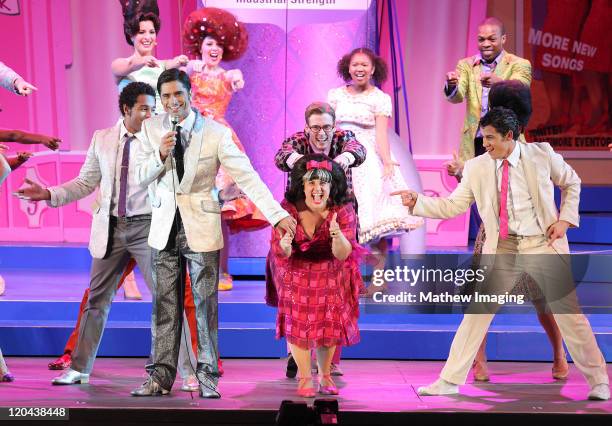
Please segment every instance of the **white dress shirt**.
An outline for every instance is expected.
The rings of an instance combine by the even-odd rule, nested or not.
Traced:
[[[524,236],[530,236],[541,235],[544,233],[538,223],[537,217],[531,195],[530,195],[521,159],[522,153],[519,143],[515,142],[515,146],[512,152],[507,158],[509,165],[509,182],[507,203],[508,219],[508,228],[509,234]],[[502,170],[503,160],[496,159],[496,168],[498,195],[501,195],[501,190]]]
[[[130,155],[128,171],[126,207],[126,217],[151,213],[151,207],[148,198],[147,188],[142,188],[137,182],[136,159],[142,143],[142,134],[139,132],[135,134],[130,146]],[[120,187],[121,167],[125,143],[132,134],[128,132],[122,120],[120,127],[120,137],[115,170],[115,176],[113,193],[111,201],[111,216],[118,216],[118,207]]]
[[[184,149],[186,149],[189,143],[192,130],[195,123],[195,119],[196,117],[195,113],[192,109],[187,117],[178,123],[177,127],[181,126],[181,139]]]

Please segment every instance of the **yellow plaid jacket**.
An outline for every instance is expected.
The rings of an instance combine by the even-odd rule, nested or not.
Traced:
[[[446,98],[452,103],[460,103],[466,100],[466,115],[463,128],[459,152],[460,159],[466,161],[474,157],[475,153],[473,141],[477,132],[481,110],[482,94],[480,56],[476,55],[460,60],[457,65],[456,70],[458,77],[457,89],[452,97]],[[517,80],[529,86],[532,78],[530,61],[504,51],[500,62],[495,69],[494,74],[505,80]]]

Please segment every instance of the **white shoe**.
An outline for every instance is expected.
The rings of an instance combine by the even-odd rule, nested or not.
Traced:
[[[190,375],[183,379],[182,387],[181,385],[181,391],[190,392],[194,392],[199,390],[199,383],[195,375]]]
[[[610,388],[608,384],[602,383],[594,386],[592,388],[588,395],[588,400],[599,400],[604,401],[610,399]]]
[[[459,386],[455,384],[448,382],[441,378],[430,385],[425,387],[419,387],[417,391],[418,395],[423,396],[450,395],[459,393]]]
[[[331,364],[330,371],[330,375],[333,376],[343,376],[344,374],[339,365],[332,363]]]
[[[61,375],[53,379],[52,382],[53,385],[62,385],[83,384],[87,384],[89,381],[89,374],[84,374],[70,368],[66,369]]]

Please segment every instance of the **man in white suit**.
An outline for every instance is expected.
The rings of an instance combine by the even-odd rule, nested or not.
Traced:
[[[558,324],[574,363],[586,378],[591,389],[588,395],[589,399],[606,400],[610,398],[609,382],[605,360],[598,346],[589,323],[579,308],[569,269],[569,247],[566,235],[567,227],[579,225],[578,208],[581,182],[574,170],[546,143],[523,143],[515,140],[519,132],[519,123],[513,111],[497,106],[487,113],[480,122],[486,153],[466,162],[463,177],[458,186],[448,198],[429,197],[412,191],[399,191],[393,195],[401,195],[403,204],[409,207],[414,215],[433,218],[450,218],[465,212],[474,201],[482,218],[487,236],[483,249],[483,255],[494,255],[494,264],[485,283],[489,284],[488,291],[500,294],[513,289],[518,273],[527,272],[536,280]],[[468,309],[452,343],[449,356],[438,380],[429,386],[418,388],[419,395],[441,395],[458,393],[458,385],[464,384],[479,346],[487,331],[496,309],[489,305],[473,304]],[[553,183],[562,190],[561,208],[558,213],[554,200]]]
[[[45,200],[53,207],[59,207],[87,196],[99,187],[99,193],[93,214],[89,249],[93,258],[91,271],[90,294],[80,325],[78,341],[72,356],[72,367],[53,380],[53,384],[64,385],[88,382],[104,328],[119,281],[130,259],[135,259],[149,288],[153,291],[151,272],[151,250],[147,243],[151,218],[151,208],[146,187],[141,187],[136,180],[136,158],[142,143],[141,125],[144,120],[150,117],[155,107],[155,90],[147,84],[135,81],[124,88],[119,97],[119,106],[124,119],[112,127],[95,132],[84,163],[78,177],[66,183],[46,189],[26,178],[27,186],[18,191],[18,196],[34,201]],[[184,379],[188,380],[191,369],[187,344],[182,350],[181,371]]]
[[[217,388],[219,374],[217,365],[218,351],[217,332],[218,324],[217,297],[219,252],[223,245],[220,208],[215,188],[215,179],[221,165],[238,186],[279,231],[294,233],[296,222],[279,205],[253,168],[247,156],[239,150],[232,140],[230,129],[192,110],[190,103],[191,87],[189,78],[185,72],[170,68],[160,75],[157,86],[166,113],[143,122],[144,147],[138,165],[138,178],[142,186],[149,185],[152,191],[152,218],[149,243],[154,249],[153,279],[156,289],[154,308],[156,340],[153,351],[154,370],[145,383],[131,394],[135,396],[167,395],[175,378],[183,308],[181,295],[184,290],[184,264],[188,267],[196,310],[198,345],[197,377],[200,383],[200,396],[206,398],[220,398]]]

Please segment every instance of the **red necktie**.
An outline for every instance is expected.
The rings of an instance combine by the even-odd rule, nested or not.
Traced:
[[[500,219],[500,238],[505,240],[508,236],[508,213],[507,209],[508,189],[508,183],[509,171],[508,160],[504,159],[502,169],[501,191],[500,200],[500,209],[499,213]]]

